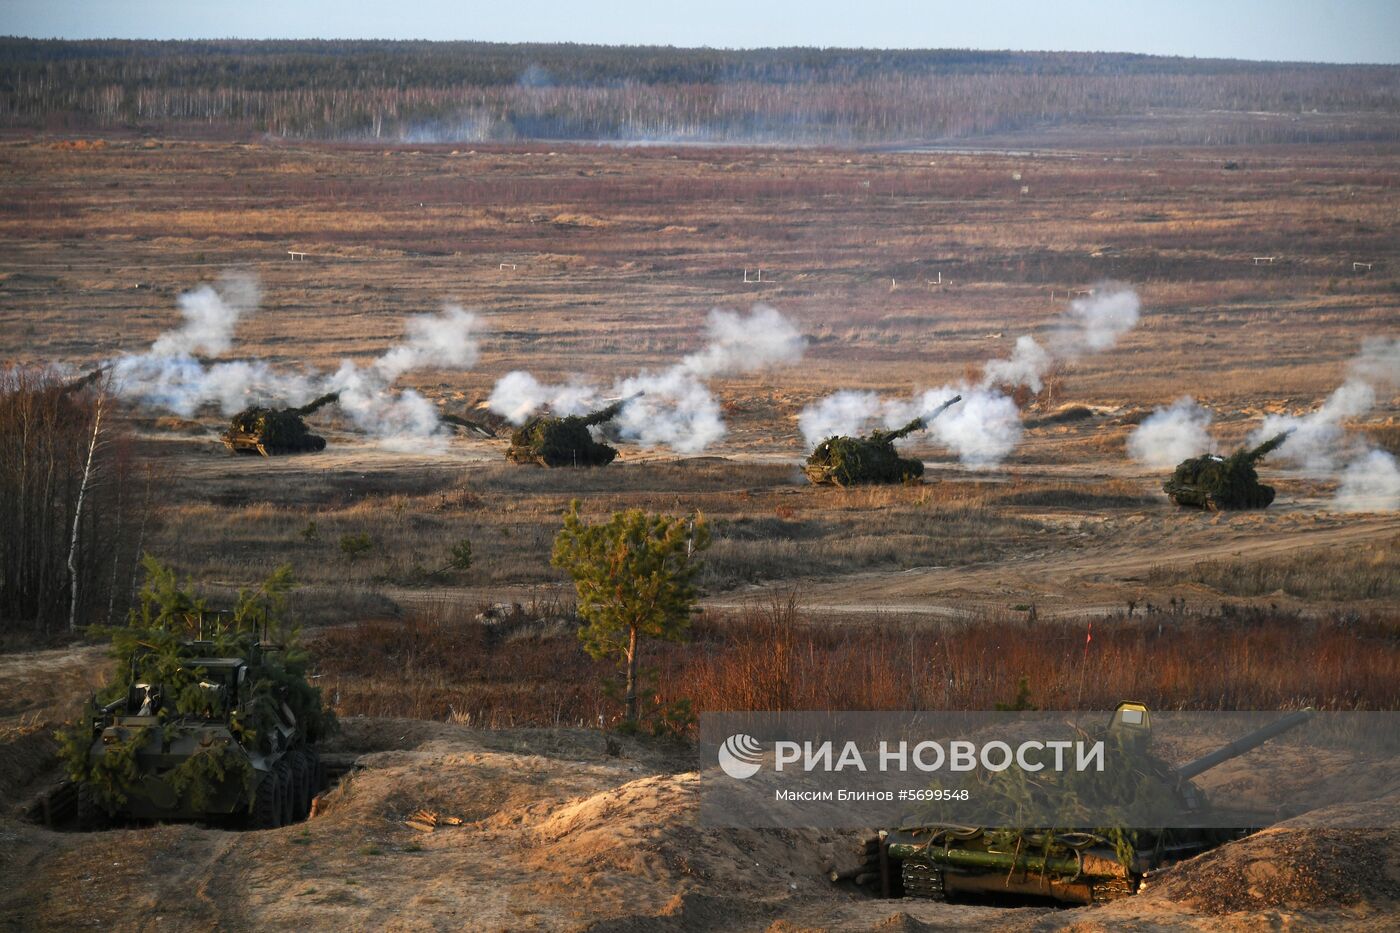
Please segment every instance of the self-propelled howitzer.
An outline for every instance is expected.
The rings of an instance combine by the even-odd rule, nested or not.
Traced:
[[[1037,896],[1077,904],[1101,903],[1138,892],[1147,873],[1249,834],[1249,828],[1153,829],[1108,828],[1076,830],[977,827],[912,821],[882,837],[880,863],[892,892],[901,890],[904,896],[943,899],[956,894]],[[1122,703],[1115,713],[1107,734],[1133,757],[1137,793],[1151,795],[1152,810],[1192,812],[1194,826],[1212,813],[1204,794],[1190,781],[1201,773],[1239,756],[1306,722],[1314,714],[1310,708],[1294,712],[1175,769],[1147,753],[1151,726],[1147,708],[1140,703]],[[1229,825],[1236,817],[1221,815],[1221,822]],[[996,792],[991,785],[979,789],[984,794]]]
[[[616,418],[631,398],[618,401],[604,408],[586,415],[573,415],[561,417],[534,417],[514,432],[506,456],[508,460],[518,463],[533,463],[550,467],[573,466],[605,466],[617,456],[617,449],[595,439],[590,429]]]
[[[1292,432],[1284,431],[1251,449],[1244,448],[1227,457],[1209,454],[1184,461],[1177,466],[1172,476],[1163,483],[1163,489],[1177,505],[1212,511],[1235,509],[1262,509],[1271,504],[1275,497],[1274,487],[1260,483],[1255,466],[1261,459],[1279,448]]]
[[[203,820],[264,830],[305,818],[325,779],[317,745],[327,725],[319,694],[281,646],[263,642],[250,632],[237,636],[179,642],[177,646],[136,650],[111,691],[117,697],[101,706],[94,700],[82,717],[68,729],[64,755],[77,792],[77,820],[82,829],[98,828],[111,820]]]
[[[910,481],[920,478],[925,470],[920,459],[901,457],[894,447],[895,442],[913,433],[920,431],[960,399],[958,395],[942,404],[929,415],[913,419],[902,427],[894,430],[877,430],[863,437],[833,436],[820,443],[806,461],[803,471],[813,485],[829,484],[843,487],[861,484],[884,484]]]
[[[319,452],[327,446],[324,438],[309,431],[303,419],[328,404],[338,401],[339,393],[333,392],[321,396],[306,405],[297,408],[275,409],[254,406],[240,412],[231,419],[230,427],[222,436],[222,440],[231,452],[267,456],[307,452]]]

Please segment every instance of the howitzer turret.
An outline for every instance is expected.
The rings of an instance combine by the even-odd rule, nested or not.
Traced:
[[[1009,894],[1038,896],[1071,903],[1099,903],[1136,893],[1147,873],[1249,834],[1245,828],[1149,829],[1105,826],[1091,830],[958,826],[942,823],[911,822],[881,839],[886,871],[899,871],[898,879],[887,875],[890,885],[908,896],[942,899],[958,894]],[[1183,825],[1202,826],[1201,818],[1215,814],[1191,779],[1226,761],[1238,757],[1312,718],[1309,708],[1285,716],[1184,765],[1172,767],[1149,753],[1150,723],[1148,710],[1141,703],[1122,703],[1105,734],[1134,776],[1130,799],[1107,801],[1115,810],[1122,806],[1158,814],[1190,811],[1194,820]],[[996,785],[989,783],[978,790],[981,795],[997,794]],[[1065,788],[1067,798],[1078,800],[1071,785]],[[1008,790],[1008,802],[1018,791]],[[1234,817],[1220,817],[1227,825]]]
[[[590,429],[601,425],[615,418],[632,398],[628,398],[586,415],[573,415],[561,417],[536,417],[529,420],[512,434],[511,443],[506,453],[507,460],[518,463],[533,463],[550,467],[573,466],[605,466],[617,456],[617,449],[595,439]]]
[[[1279,448],[1292,432],[1285,430],[1253,448],[1242,449],[1227,457],[1209,454],[1184,461],[1177,466],[1172,476],[1163,483],[1163,489],[1177,505],[1214,511],[1230,509],[1256,509],[1268,507],[1276,497],[1273,487],[1260,483],[1255,466],[1261,459]]]
[[[222,436],[222,440],[231,452],[266,456],[321,451],[326,447],[325,439],[310,432],[302,419],[328,404],[339,400],[339,392],[332,392],[319,397],[306,405],[295,408],[275,409],[254,406],[240,412],[231,419],[230,427]]]
[[[829,484],[843,487],[852,485],[907,482],[920,478],[924,471],[922,460],[900,457],[893,443],[924,428],[961,398],[955,395],[927,416],[916,418],[900,428],[893,430],[877,430],[863,437],[833,436],[820,443],[806,461],[803,472],[814,485]]]

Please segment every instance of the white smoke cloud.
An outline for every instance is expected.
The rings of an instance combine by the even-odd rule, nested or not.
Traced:
[[[797,328],[774,307],[757,303],[746,318],[736,312],[720,309],[711,310],[707,323],[709,342],[703,351],[685,357],[681,365],[698,375],[706,377],[744,373],[799,362],[805,352],[806,340]]]
[[[1400,384],[1400,338],[1373,338],[1364,342],[1361,351],[1349,362],[1349,376],[1316,411],[1301,415],[1270,415],[1251,437],[1257,443],[1281,431],[1290,430],[1294,432],[1276,455],[1279,460],[1293,463],[1312,475],[1325,476],[1336,474],[1342,462],[1357,458],[1365,448],[1364,442],[1348,436],[1344,428],[1345,421],[1363,416],[1375,406],[1382,392],[1393,392]]]
[[[1350,362],[1349,367],[1352,377],[1377,387],[1393,389],[1400,387],[1400,337],[1394,338],[1370,338],[1364,341],[1361,352]]]
[[[924,393],[924,415],[954,394],[962,394],[962,400],[951,407],[929,425],[935,439],[956,454],[963,465],[978,469],[996,468],[1014,449],[1023,434],[1019,408],[1011,398],[995,390],[968,386],[954,387],[950,386]]]
[[[579,415],[598,407],[604,396],[598,387],[580,380],[559,384],[543,384],[527,371],[512,371],[497,381],[487,401],[488,408],[518,426],[540,411],[547,409],[560,416]]]
[[[405,325],[405,338],[375,361],[374,368],[390,383],[406,372],[428,368],[471,369],[479,359],[479,345],[475,335],[480,326],[476,316],[457,305],[446,305],[439,314],[424,314],[409,318]]]
[[[206,404],[216,404],[223,415],[231,415],[257,402],[274,401],[290,405],[304,404],[318,394],[318,378],[312,374],[278,371],[261,360],[216,362],[207,365],[188,355],[165,357],[150,353],[122,356],[110,362],[113,383],[119,394],[145,408],[168,411],[188,419]]]
[[[1400,510],[1400,468],[1394,456],[1382,450],[1370,450],[1363,456],[1355,460],[1343,471],[1335,503],[1338,509],[1349,512],[1375,512]]]
[[[1397,484],[1395,459],[1386,452],[1371,449],[1363,439],[1346,433],[1345,422],[1368,414],[1384,396],[1400,388],[1400,338],[1372,338],[1365,341],[1360,352],[1349,362],[1347,379],[1314,411],[1301,415],[1270,415],[1251,436],[1250,442],[1256,444],[1282,431],[1294,432],[1273,456],[1278,461],[1294,464],[1309,474],[1323,478],[1341,474],[1336,506],[1347,511],[1395,510]]]
[[[437,433],[440,424],[436,406],[414,390],[396,391],[385,383],[377,367],[362,368],[348,360],[325,382],[326,390],[340,392],[338,405],[356,428],[379,439],[393,449],[412,449],[412,443],[430,438]]]
[[[695,374],[680,366],[656,373],[642,373],[622,381],[617,388],[617,394],[626,397],[637,396],[625,405],[614,423],[621,437],[646,447],[665,446],[678,453],[691,454],[700,452],[723,437],[726,430],[719,404],[707,387]]]
[[[205,405],[216,404],[224,415],[231,415],[251,405],[297,406],[327,392],[340,391],[339,407],[357,428],[392,446],[409,447],[437,434],[440,426],[435,405],[416,391],[395,389],[392,382],[409,371],[431,367],[471,368],[479,357],[477,317],[457,306],[448,304],[440,313],[414,316],[406,321],[404,338],[365,368],[347,359],[333,374],[281,370],[260,359],[205,363],[192,355],[199,351],[212,355],[224,354],[232,345],[234,329],[240,318],[255,310],[258,294],[257,281],[248,276],[226,276],[216,288],[206,285],[182,294],[177,302],[186,321],[182,327],[160,335],[147,353],[124,355],[109,362],[117,391],[138,405],[190,417]]]
[[[1212,413],[1200,405],[1190,396],[1182,396],[1169,407],[1156,409],[1131,434],[1127,443],[1127,452],[1133,460],[1154,468],[1169,468],[1187,459],[1212,451],[1213,443],[1209,430],[1213,420]]]
[[[178,296],[177,304],[185,320],[181,328],[160,334],[149,351],[154,355],[164,357],[191,355],[202,353],[209,356],[220,356],[230,348],[234,330],[240,317],[255,310],[260,301],[261,294],[258,280],[252,274],[232,272],[224,274],[217,286],[206,284]]]
[[[835,393],[807,407],[799,414],[798,421],[799,428],[809,449],[815,448],[821,441],[836,435],[854,436],[863,433],[866,425],[880,415],[884,404],[878,394],[873,392],[844,390]]]
[[[965,466],[981,469],[995,467],[1011,453],[1023,434],[1019,411],[1014,401],[995,386],[1026,386],[1037,393],[1043,389],[1046,374],[1058,363],[1112,348],[1140,319],[1140,298],[1130,287],[1115,283],[1103,283],[1089,297],[1075,300],[1053,325],[1047,347],[1028,334],[1018,338],[1010,358],[986,361],[980,386],[947,386],[924,393],[911,400],[888,400],[867,392],[839,391],[809,406],[799,415],[799,427],[809,449],[834,434],[854,435],[866,433],[866,425],[879,418],[889,427],[902,426],[914,417],[929,414],[952,394],[962,394],[963,400],[930,424],[926,434],[953,451]]]
[[[1141,299],[1130,286],[1112,282],[1098,285],[1092,295],[1072,301],[1069,308],[1052,324],[1047,347],[1028,335],[1019,336],[1010,359],[989,361],[984,368],[984,385],[1026,386],[1037,393],[1043,388],[1045,375],[1058,363],[1073,361],[1083,356],[1111,349],[1123,335],[1136,326],[1140,319]]]
[[[1359,453],[1363,443],[1346,435],[1343,422],[1365,414],[1375,405],[1376,391],[1366,382],[1353,378],[1339,386],[1318,409],[1305,415],[1269,415],[1251,436],[1251,442],[1256,444],[1283,431],[1293,432],[1284,445],[1274,456],[1277,461],[1292,463],[1307,473],[1318,476],[1328,476],[1336,473],[1341,462]]]
[[[747,317],[724,309],[712,309],[706,323],[708,341],[705,348],[667,369],[642,372],[615,382],[606,392],[594,384],[577,377],[566,383],[546,384],[525,371],[512,371],[497,382],[487,402],[490,409],[518,425],[545,409],[561,416],[580,414],[603,407],[611,399],[630,399],[611,424],[618,437],[647,447],[664,446],[678,453],[697,453],[721,439],[726,432],[721,409],[706,383],[706,378],[754,371],[799,361],[805,349],[805,339],[792,323],[773,307],[756,304]]]
[[[984,381],[989,385],[1025,385],[1035,392],[1040,392],[1043,387],[1043,378],[1053,364],[1052,356],[1031,335],[1024,335],[1018,338],[1011,359],[993,360],[986,363],[984,369]]]
[[[1073,300],[1070,308],[1055,325],[1050,337],[1052,352],[1058,358],[1073,359],[1086,354],[1103,352],[1114,347],[1121,336],[1136,326],[1140,318],[1141,301],[1134,289],[1122,283],[1108,282],[1099,284],[1090,296]]]

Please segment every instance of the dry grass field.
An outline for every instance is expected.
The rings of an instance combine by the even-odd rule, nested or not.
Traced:
[[[1266,467],[1280,503],[1263,517],[1177,514],[1156,489],[1161,478],[1126,459],[1123,439],[1149,408],[1189,392],[1218,412],[1216,431],[1227,443],[1243,438],[1263,413],[1311,410],[1338,384],[1364,337],[1393,334],[1400,318],[1395,217],[1400,215],[1393,149],[1361,146],[1119,152],[905,152],[517,146],[478,149],[224,144],[115,139],[97,148],[28,139],[0,146],[5,211],[0,216],[0,325],[7,360],[84,364],[145,345],[176,321],[175,295],[232,267],[255,270],[264,284],[263,309],[242,323],[232,356],[323,368],[380,353],[399,334],[402,318],[456,300],[485,317],[481,360],[473,370],[414,372],[403,379],[454,413],[483,398],[504,372],[524,367],[543,379],[615,375],[666,365],[699,346],[708,309],[771,302],[812,338],[802,365],[716,381],[730,434],[698,459],[625,447],[619,465],[595,474],[514,469],[499,462],[503,442],[461,438],[430,454],[389,453],[330,419],[331,448],[322,456],[266,462],[229,458],[216,443],[217,412],[175,429],[149,414],[136,424],[162,475],[162,530],[153,548],[208,584],[240,585],[289,559],[307,584],[390,590],[445,585],[489,601],[497,589],[555,582],[545,561],[559,511],[575,496],[596,512],[631,506],[706,510],[719,530],[706,585],[717,595],[748,584],[850,574],[1028,561],[1069,550],[1160,550],[1165,563],[1235,540],[1242,560],[1256,541],[1285,540],[1309,548],[1315,531],[1389,541],[1394,519],[1331,514],[1329,483]],[[1064,367],[1054,397],[1030,408],[1025,439],[1000,471],[966,472],[935,446],[923,449],[932,482],[918,489],[840,492],[807,488],[793,468],[804,453],[794,417],[804,405],[838,387],[902,393],[964,377],[1061,313],[1069,292],[1107,278],[1131,282],[1143,296],[1144,321],[1112,351]],[[461,536],[473,540],[478,566],[458,579],[423,578]],[[1397,400],[1385,399],[1354,429],[1395,447]],[[376,547],[351,565],[335,549],[341,534],[369,533]],[[1045,416],[1066,404],[1089,406],[1092,416],[1070,421]],[[1133,598],[1133,580],[1098,603]],[[763,283],[744,283],[744,271],[763,267]]]
[[[548,559],[562,511],[577,498],[590,518],[625,508],[704,512],[714,529],[693,641],[656,651],[651,705],[689,698],[697,708],[982,708],[1014,700],[1022,677],[1041,708],[1104,708],[1128,693],[1159,708],[1397,708],[1400,515],[1337,511],[1334,481],[1268,462],[1260,471],[1279,496],[1265,512],[1204,514],[1176,509],[1161,492],[1162,473],[1129,460],[1125,439],[1151,410],[1188,392],[1213,409],[1223,446],[1242,442],[1266,414],[1310,412],[1340,384],[1364,339],[1400,333],[1400,149],[1390,145],[918,151],[532,145],[446,146],[192,142],[119,136],[86,144],[40,137],[0,139],[0,362],[84,366],[143,347],[178,322],[177,295],[232,268],[256,272],[264,297],[227,356],[323,370],[375,357],[401,335],[403,318],[457,301],[486,321],[474,369],[413,371],[401,379],[450,414],[468,411],[514,368],[554,381],[664,367],[700,347],[708,310],[771,303],[810,338],[801,365],[712,381],[730,433],[700,456],[626,446],[605,470],[547,470],[504,462],[505,440],[455,436],[420,450],[385,449],[332,411],[315,418],[326,452],[265,460],[226,453],[220,413],[123,412],[151,499],[146,547],[219,598],[291,562],[322,686],[348,726],[338,748],[363,756],[357,776],[332,793],[324,819],[261,834],[172,825],[103,834],[93,843],[5,817],[0,868],[25,882],[0,896],[0,928],[67,929],[84,922],[163,929],[1059,929],[1389,928],[1399,901],[1393,833],[1282,833],[1274,850],[1246,840],[1200,870],[1227,902],[1203,901],[1188,865],[1132,904],[1080,911],[876,903],[824,881],[817,853],[851,841],[822,834],[715,834],[693,826],[694,756],[667,744],[627,739],[619,758],[590,729],[619,710],[571,632],[572,594]],[[901,395],[965,378],[1052,322],[1075,291],[1105,280],[1130,282],[1142,297],[1143,320],[1111,351],[1070,362],[1024,411],[1025,438],[998,470],[969,470],[936,444],[917,449],[928,469],[923,484],[846,490],[807,485],[797,413],[840,387]],[[0,780],[12,813],[56,776],[47,726],[107,675],[91,646],[11,655],[0,666],[0,747],[14,753]],[[1346,430],[1400,451],[1400,398],[1385,397]],[[400,818],[425,802],[468,817],[460,832],[417,839]],[[468,571],[443,570],[450,546],[467,538],[475,556]],[[522,606],[505,626],[474,618],[499,603]],[[371,545],[352,559],[338,545],[359,534]],[[129,873],[133,852],[160,871]]]

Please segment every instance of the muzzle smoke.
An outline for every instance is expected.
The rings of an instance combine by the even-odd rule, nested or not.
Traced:
[[[806,342],[798,329],[775,308],[756,304],[747,316],[716,308],[707,317],[707,346],[672,366],[658,371],[643,371],[614,383],[606,390],[579,377],[562,384],[543,384],[526,371],[511,372],[498,381],[488,401],[489,408],[519,426],[543,409],[560,416],[578,415],[604,406],[609,398],[631,398],[612,425],[622,439],[647,447],[663,446],[682,454],[698,453],[722,438],[727,431],[719,404],[706,382],[711,378],[752,372],[801,361]]]

